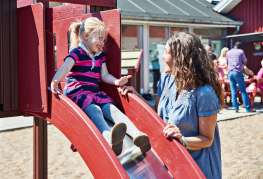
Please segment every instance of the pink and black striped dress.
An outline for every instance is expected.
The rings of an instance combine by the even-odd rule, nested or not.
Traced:
[[[92,58],[80,47],[72,49],[67,57],[71,57],[75,62],[73,67],[66,77],[66,84],[64,88],[64,94],[76,103],[80,108],[85,109],[88,105],[92,104],[96,104],[100,106],[104,104],[111,103],[112,99],[104,92],[99,90],[99,83],[101,79],[101,69],[102,65],[106,60],[105,53],[103,52],[99,54],[94,56],[95,62],[92,68]]]

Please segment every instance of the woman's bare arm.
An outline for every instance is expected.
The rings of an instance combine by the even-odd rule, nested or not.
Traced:
[[[170,137],[178,139],[180,142],[186,145],[187,149],[192,150],[200,150],[200,149],[209,147],[212,145],[214,138],[214,134],[216,126],[217,116],[217,114],[212,115],[207,117],[200,117],[199,120],[199,136],[197,136],[183,137],[181,133],[179,128],[177,126],[169,124],[165,127],[163,132],[166,137]]]

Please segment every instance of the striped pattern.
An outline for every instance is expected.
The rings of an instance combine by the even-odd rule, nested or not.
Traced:
[[[100,105],[106,104],[112,102],[112,99],[104,92],[99,90],[99,84],[101,77],[101,66],[106,60],[104,51],[98,55],[94,56],[95,60],[95,64],[92,69],[92,60],[90,56],[80,47],[79,47],[70,51],[69,55],[65,59],[70,56],[75,62],[75,64],[71,70],[66,77],[66,84],[64,90],[65,95],[74,101],[80,108],[84,109],[92,103],[102,106]]]

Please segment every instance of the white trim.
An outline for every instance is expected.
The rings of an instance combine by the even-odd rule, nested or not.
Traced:
[[[239,25],[232,25],[214,24],[206,24],[188,23],[179,23],[173,22],[155,21],[151,21],[135,20],[125,19],[121,19],[121,24],[130,25],[143,25],[148,24],[146,25],[163,26],[167,26],[186,27],[190,27],[188,26],[195,27],[207,27],[218,28],[222,28],[233,27],[234,28],[238,26]]]
[[[146,13],[146,9],[145,11],[142,7],[139,6],[131,0],[128,0],[130,3],[140,10],[144,13]]]
[[[150,0],[147,0],[148,2],[154,6],[159,9],[164,13],[168,15],[169,13],[165,10]]]
[[[215,6],[214,7],[213,9],[217,12],[222,13],[228,13],[242,1],[243,0],[223,0],[220,2]]]
[[[229,35],[224,38],[231,38],[240,37],[251,36],[256,35],[263,36],[263,32],[255,32],[251,33],[247,33],[239,34]]]
[[[184,14],[188,16],[191,15],[182,9],[178,7],[174,4],[168,0],[165,0],[165,1],[175,8],[180,11]]]
[[[209,17],[209,15],[195,7],[189,3],[184,0],[179,0],[183,3],[184,3],[199,13],[205,16],[205,17]]]
[[[149,25],[145,24],[143,26],[143,51],[144,49],[143,54],[143,78],[142,76],[143,84],[143,93],[148,93],[149,91],[149,35],[150,37],[149,30]]]

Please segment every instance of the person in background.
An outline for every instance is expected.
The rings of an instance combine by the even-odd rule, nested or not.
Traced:
[[[207,53],[210,60],[212,61],[216,59],[217,59],[217,57],[213,52],[213,50],[211,46],[207,44],[206,46],[205,44],[205,49]]]
[[[263,58],[261,61],[261,67],[257,74],[256,78],[257,82],[257,89],[262,95],[263,91]]]
[[[216,59],[212,60],[212,61],[214,69],[218,76],[219,77],[220,76],[219,73],[219,63],[217,59]]]
[[[159,55],[158,51],[155,51],[151,61],[152,67],[151,72],[152,70],[153,76],[153,93],[155,94],[157,91],[157,84],[160,78],[160,68],[158,55]]]
[[[218,60],[219,63],[218,66],[219,79],[223,79],[227,78],[227,62],[226,55],[229,49],[226,47],[225,47],[221,49],[221,52],[219,57]]]
[[[244,64],[244,68],[243,72],[245,76],[245,78],[253,78],[254,76],[254,72],[245,65]]]
[[[261,62],[261,67],[256,76],[253,76],[254,73],[252,72],[253,71],[248,69],[246,70],[248,74],[251,78],[249,86],[246,89],[247,93],[250,94],[251,99],[254,103],[254,99],[256,95],[256,93],[259,93],[262,97],[263,95],[263,58]]]
[[[244,52],[241,48],[241,44],[240,42],[236,42],[234,46],[235,47],[228,51],[226,56],[228,68],[227,67],[228,73],[228,77],[230,84],[232,106],[237,113],[239,110],[239,105],[237,99],[237,84],[239,88],[241,93],[242,100],[244,104],[247,113],[251,111],[249,98],[247,93],[246,91],[246,87],[243,73],[244,69],[244,67],[247,63],[247,59]]]
[[[106,57],[103,51],[107,33],[105,24],[96,17],[90,17],[81,22],[75,22],[71,24],[70,29],[71,39],[70,37],[71,49],[62,66],[58,69],[51,82],[51,91],[56,94],[60,92],[58,85],[65,75],[66,77],[66,84],[64,90],[64,94],[79,106],[88,116],[100,131],[112,148],[116,155],[118,155],[122,152],[123,140],[126,134],[126,129],[133,139],[133,143],[140,148],[142,153],[147,152],[151,147],[148,136],[137,129],[127,116],[120,111],[113,103],[113,101],[105,92],[100,90],[99,85],[100,81],[116,86],[122,86],[126,84],[131,76],[125,76],[118,79],[113,76],[108,72],[106,62]],[[110,128],[105,119],[105,118],[113,122],[114,126]]]

